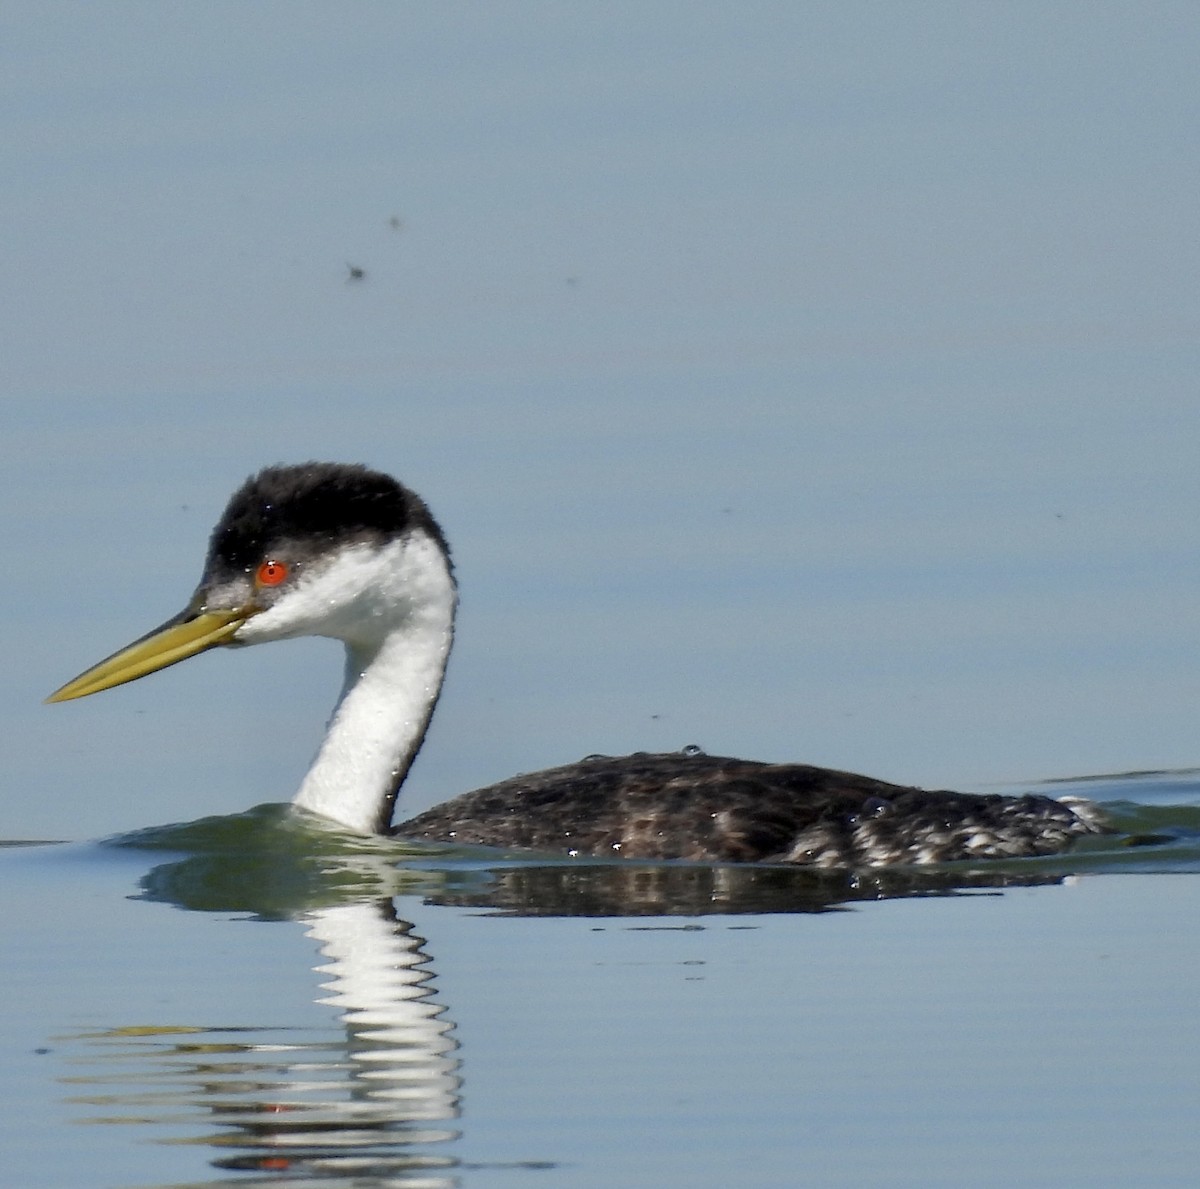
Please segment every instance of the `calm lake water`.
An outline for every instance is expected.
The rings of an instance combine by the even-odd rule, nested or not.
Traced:
[[[1145,845],[1096,840],[1079,858],[851,876],[782,869],[488,861],[303,831],[280,806],[96,844],[4,848],[0,864],[11,939],[21,957],[6,977],[6,1175],[18,1186],[271,1184],[532,1185],[1186,1184],[1200,1152],[1193,1121],[1200,1084],[1200,1041],[1192,1024],[1198,968],[1194,923],[1200,904],[1200,778],[1182,774],[1093,783],[1111,803],[1115,818]]]
[[[0,695],[1,1180],[19,1189],[234,1184],[605,1186],[1191,1185],[1199,1162],[1196,901],[1200,893],[1200,520],[1196,196],[1200,189],[1200,8],[1184,4],[1057,6],[649,3],[468,5],[261,3],[9,3],[1,9],[0,528],[6,556]],[[681,748],[816,763],[932,787],[1084,793],[1108,804],[1121,832],[1062,859],[913,874],[565,864],[411,850],[301,829],[280,809],[303,776],[340,678],[338,650],[319,640],[211,655],[91,700],[44,707],[49,690],[177,611],[194,588],[209,528],[235,484],[266,462],[358,460],[394,473],[425,495],[451,540],[464,601],[446,691],[402,802],[407,813],[488,781],[592,754]]]

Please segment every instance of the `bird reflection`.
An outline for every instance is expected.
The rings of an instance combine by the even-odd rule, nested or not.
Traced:
[[[202,1119],[214,1130],[190,1140],[216,1148],[215,1169],[268,1174],[266,1181],[238,1179],[238,1184],[288,1184],[335,1177],[371,1178],[371,1183],[439,1189],[455,1186],[454,1159],[436,1149],[456,1137],[460,1082],[453,1026],[438,1001],[424,943],[385,901],[337,905],[305,912],[301,919],[325,961],[315,967],[324,995],[317,1000],[337,1009],[342,1035],[316,1037],[293,1029],[174,1027],[130,1027],[89,1035],[84,1073],[65,1079],[79,1088],[70,1101],[102,1109],[90,1122],[159,1121],[178,1129]]]
[[[829,912],[866,899],[959,894],[1063,881],[1066,870],[990,863],[977,870],[885,869],[856,873],[785,867],[570,862],[497,864],[445,853],[400,856],[374,851],[301,847],[278,821],[253,816],[181,828],[195,852],[157,865],[142,878],[142,897],[196,910],[245,912],[299,922],[317,949],[315,1000],[336,1012],[337,1028],[315,1034],[309,1029],[205,1025],[121,1027],[85,1036],[73,1056],[72,1101],[95,1109],[88,1122],[161,1124],[169,1142],[207,1145],[212,1166],[243,1184],[289,1185],[319,1179],[441,1189],[459,1185],[456,1147],[461,1085],[458,1045],[449,1013],[441,1001],[427,944],[394,909],[415,897],[428,905],[461,906],[507,916],[664,917]],[[183,833],[121,839],[123,845],[179,850]]]
[[[494,872],[492,881],[485,887],[444,888],[433,899],[437,904],[489,909],[503,916],[664,917],[830,912],[848,908],[853,902],[999,891],[1007,888],[1061,883],[1066,876],[1045,871],[995,868],[935,871],[925,868],[884,868],[859,871],[836,871],[778,866],[681,864],[643,864],[641,863],[524,865]]]
[[[355,1117],[370,1124],[400,1114],[408,1125],[457,1117],[459,1082],[451,1024],[434,996],[428,958],[410,925],[396,920],[389,901],[381,905],[349,904],[306,912],[307,934],[316,940],[329,963],[315,969],[331,979],[321,987],[330,993],[317,1001],[337,1008],[347,1034]],[[456,1133],[441,1129],[413,1129],[405,1133],[407,1142],[442,1142]]]

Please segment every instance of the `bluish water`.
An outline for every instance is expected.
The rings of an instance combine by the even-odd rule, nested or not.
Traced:
[[[20,1186],[284,1184],[508,1185],[697,1184],[1185,1184],[1200,1147],[1190,1124],[1200,1083],[1200,1052],[1190,1023],[1198,961],[1192,922],[1200,899],[1200,781],[1179,773],[1169,794],[1192,804],[1155,807],[1162,775],[1093,783],[1098,794],[1144,794],[1145,808],[1111,801],[1115,821],[1135,834],[1095,840],[1081,857],[850,875],[779,868],[519,861],[355,840],[305,828],[278,807],[91,844],[0,849],[0,873],[18,960],[8,967],[6,1006],[6,1174]]]
[[[1003,6],[612,3],[601,6],[258,3],[65,5],[16,1],[0,12],[0,326],[0,534],[5,546],[0,839],[62,844],[0,847],[3,1179],[25,1188],[260,1183],[599,1185],[1191,1184],[1196,1166],[1195,935],[1200,549],[1196,317],[1200,13],[1191,5]],[[226,494],[257,466],[311,457],[366,462],[397,474],[427,497],[451,539],[464,600],[448,683],[403,809],[587,753],[680,748],[819,763],[913,784],[990,791],[1092,772],[1134,774],[1045,787],[1102,798],[1135,846],[1100,838],[1072,857],[926,877],[526,864],[345,843],[251,806],[287,800],[312,754],[339,679],[339,656],[325,641],[214,655],[76,705],[42,706],[49,690],[183,605]]]

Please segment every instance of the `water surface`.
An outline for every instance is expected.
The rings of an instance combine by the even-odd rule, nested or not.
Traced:
[[[0,877],[20,958],[6,1003],[8,1173],[22,1186],[286,1184],[506,1185],[699,1184],[1183,1184],[1200,1151],[1191,1125],[1200,1078],[1192,992],[1200,963],[1192,924],[1200,902],[1200,780],[1185,772],[1088,782],[1127,833],[1093,841],[1080,856],[854,874],[781,868],[522,860],[351,839],[298,825],[281,806],[92,844],[0,849]]]
[[[502,1185],[1181,1185],[1196,1179],[1196,801],[1200,559],[1196,300],[1200,11],[1191,5],[1014,6],[610,3],[603,6],[260,3],[5,3],[1,17],[0,536],[5,541],[0,828],[0,853],[4,1179],[24,1187],[334,1183]],[[518,863],[355,845],[293,831],[278,813],[311,757],[340,677],[338,650],[317,640],[204,657],[97,699],[45,708],[44,694],[184,604],[222,501],[251,469],[313,457],[365,462],[396,474],[425,495],[452,541],[464,602],[446,692],[403,799],[408,813],[474,786],[589,754],[680,748],[831,765],[909,784],[990,791],[1097,772],[1135,775],[1044,787],[1103,798],[1136,846],[1101,839],[1071,857],[927,877]]]

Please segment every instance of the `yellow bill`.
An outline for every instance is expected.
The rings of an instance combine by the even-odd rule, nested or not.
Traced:
[[[100,662],[60,688],[45,700],[50,703],[77,699],[136,679],[179,662],[208,649],[228,643],[239,628],[253,612],[249,607],[229,610],[194,612],[190,609],[173,618],[145,636]]]

